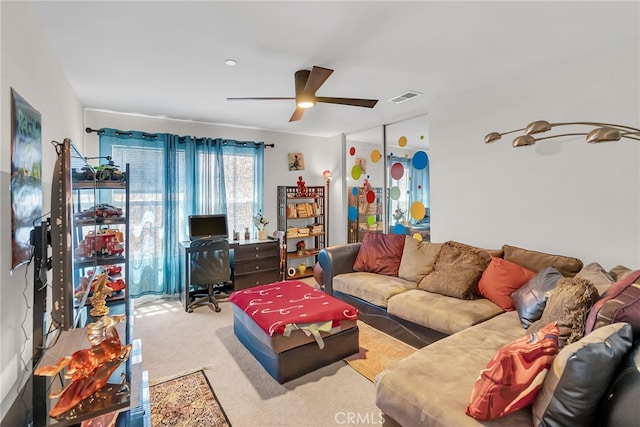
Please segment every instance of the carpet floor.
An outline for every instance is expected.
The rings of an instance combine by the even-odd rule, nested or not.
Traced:
[[[343,426],[350,419],[349,426],[368,426],[374,420],[379,420],[380,410],[376,407],[372,382],[342,360],[336,362],[284,384],[277,383],[238,340],[233,331],[233,318],[230,303],[221,302],[222,311],[217,313],[205,306],[197,308],[191,313],[186,313],[180,302],[174,299],[155,300],[135,299],[134,338],[141,338],[143,369],[148,371],[150,384],[155,384],[203,369],[220,404],[233,427],[301,427]]]
[[[164,426],[187,427],[195,426],[204,427],[230,427],[230,424],[214,393],[208,380],[203,371],[199,371],[181,376],[150,386],[150,402],[152,427]]]

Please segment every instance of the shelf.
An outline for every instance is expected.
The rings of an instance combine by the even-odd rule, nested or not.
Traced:
[[[305,197],[299,196],[287,196],[287,200],[302,200],[319,199],[323,199],[323,196],[317,195],[315,196],[303,196]]]
[[[125,262],[125,256],[108,256],[104,257],[93,257],[82,260],[74,260],[74,266],[79,269],[82,268],[88,268],[97,265],[120,264]]]
[[[277,229],[285,231],[284,245],[285,249],[282,273],[286,279],[295,279],[313,276],[313,268],[316,263],[319,251],[325,247],[327,234],[326,201],[326,186],[306,186],[307,195],[303,197],[298,195],[298,186],[278,186],[278,208]],[[305,251],[304,255],[299,255],[295,243],[299,241],[305,242]],[[300,274],[297,267],[302,263],[308,267],[305,273]],[[292,267],[297,272],[292,276],[288,276],[288,271]],[[309,232],[309,234],[297,234],[298,229]],[[314,226],[318,226],[316,232],[312,232]],[[317,232],[318,228],[323,231]],[[287,234],[287,232],[296,234]]]
[[[106,218],[102,217],[90,218],[79,218],[75,217],[74,221],[74,226],[78,227],[82,227],[99,225],[122,224],[126,224],[127,219],[124,215],[119,217],[110,217]]]
[[[289,236],[284,236],[288,239],[301,239],[305,238],[314,237],[324,236],[325,235],[324,231],[323,233],[317,233],[305,235]]]
[[[305,273],[301,274],[297,271],[295,275],[290,277],[287,273],[286,279],[288,280],[292,280],[309,277],[313,276],[313,268],[307,266],[307,271],[306,269]]]
[[[289,259],[304,258],[314,257],[319,253],[320,249],[308,249],[310,250],[305,250],[305,254],[304,255],[300,255],[297,251],[293,252],[288,252],[287,254],[287,258]]]
[[[103,181],[85,180],[80,181],[75,181],[71,184],[73,189],[116,189],[126,189],[126,181]]]

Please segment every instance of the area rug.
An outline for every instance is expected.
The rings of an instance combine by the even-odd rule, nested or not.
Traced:
[[[373,382],[377,374],[388,368],[397,361],[402,359],[410,355],[416,351],[415,348],[388,335],[376,329],[361,321],[358,320],[360,349],[359,353],[344,359],[352,368],[368,379]]]
[[[203,371],[199,371],[155,384],[150,386],[151,422],[153,427],[163,426],[204,427],[227,427],[231,426],[208,381]]]

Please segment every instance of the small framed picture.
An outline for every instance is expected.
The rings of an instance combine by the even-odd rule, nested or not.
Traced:
[[[298,171],[303,170],[305,169],[304,164],[304,154],[302,153],[289,153],[288,156],[288,165],[289,171]]]
[[[366,162],[367,162],[365,158],[364,158],[359,157],[355,158],[355,164],[359,166],[360,168],[362,173],[366,173]]]

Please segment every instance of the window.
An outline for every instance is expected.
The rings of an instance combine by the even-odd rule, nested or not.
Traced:
[[[163,134],[151,135],[138,132],[122,132],[103,128],[100,140],[100,156],[111,156],[117,165],[129,164],[130,210],[129,214],[130,228],[128,241],[129,249],[129,292],[132,297],[148,294],[172,294],[178,291],[180,284],[179,264],[180,252],[180,242],[188,240],[188,216],[192,214],[206,214],[223,213],[227,214],[230,235],[234,230],[243,230],[246,226],[253,233],[253,217],[262,206],[262,177],[263,145],[252,143],[238,143],[226,140],[200,139]]]

